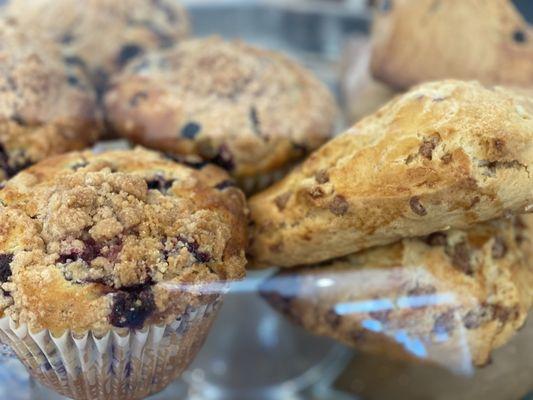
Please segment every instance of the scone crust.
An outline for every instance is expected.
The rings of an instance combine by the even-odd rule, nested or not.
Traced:
[[[382,1],[376,12],[372,34],[373,48],[371,67],[374,77],[399,90],[430,80],[451,78],[458,79],[476,79],[486,84],[493,84],[533,88],[533,27],[526,22],[510,0],[479,1],[475,0],[448,0],[444,1],[424,0],[415,1],[407,0]]]
[[[454,228],[465,228],[479,222],[514,213],[530,212],[533,204],[533,178],[530,173],[533,156],[533,99],[502,88],[486,88],[476,82],[440,81],[421,85],[389,103],[319,149],[282,181],[250,199],[252,225],[250,254],[256,266],[278,266],[287,267],[318,262],[352,253],[369,247],[391,243],[405,237],[423,236],[432,232]]]
[[[29,35],[23,32],[18,32],[11,26],[0,23],[0,87],[2,91],[0,98],[0,181],[15,175],[18,171],[44,158],[74,150],[83,149],[96,141],[101,131],[101,118],[96,106],[96,96],[84,73],[78,66],[62,63],[58,50],[54,45],[42,45],[34,43]]]
[[[198,170],[172,161],[158,153],[137,149],[96,154],[90,152],[72,153],[46,160],[24,171],[8,182],[0,192],[0,257],[2,289],[2,314],[10,317],[17,323],[27,323],[32,330],[48,329],[59,334],[67,330],[104,332],[112,327],[140,329],[147,324],[168,323],[190,307],[207,304],[219,297],[223,282],[244,277],[246,231],[245,200],[241,191],[233,186],[226,173],[213,165]]]
[[[113,81],[105,100],[109,120],[118,133],[142,145],[179,154],[197,154],[222,166],[238,178],[260,175],[276,170],[303,156],[308,151],[319,147],[332,133],[336,112],[335,102],[328,89],[306,70],[279,53],[256,48],[239,41],[229,42],[216,37],[184,41],[174,49],[147,56],[135,62]]]
[[[263,295],[275,308],[314,333],[331,337],[363,351],[384,354],[390,357],[440,363],[450,368],[464,369],[472,365],[482,366],[489,362],[491,351],[507,342],[524,323],[532,301],[533,263],[525,263],[520,248],[518,233],[513,220],[499,220],[477,225],[467,231],[454,230],[436,233],[424,238],[406,239],[394,244],[375,248],[315,266],[286,270],[262,284]]]
[[[52,41],[59,44],[65,57],[73,63],[84,65],[97,85],[105,84],[110,74],[121,69],[131,59],[149,50],[169,47],[185,38],[189,31],[189,21],[185,10],[179,1],[169,0],[18,0],[9,2],[2,11],[2,18],[18,25],[21,30],[29,32],[35,37]]]

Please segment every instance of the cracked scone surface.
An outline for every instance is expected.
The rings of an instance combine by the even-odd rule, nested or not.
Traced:
[[[531,306],[533,282],[533,260],[526,261],[520,248],[523,238],[522,223],[511,219],[481,223],[466,231],[456,230],[435,233],[423,238],[408,239],[386,246],[378,247],[318,265],[288,270],[279,273],[262,284],[262,293],[271,305],[297,323],[317,334],[331,337],[363,351],[384,354],[391,357],[423,360],[459,370],[467,369],[473,364],[479,366],[489,363],[491,351],[507,342],[523,324]]]
[[[133,63],[114,80],[105,98],[106,109],[113,127],[122,135],[145,146],[180,154],[196,154],[225,168],[238,178],[250,177],[274,171],[303,156],[307,151],[319,147],[332,133],[336,112],[334,99],[325,86],[307,71],[279,53],[256,48],[241,42],[228,42],[216,37],[184,41],[172,50],[149,55]]]
[[[31,37],[23,32],[18,32],[8,25],[0,24],[0,148],[0,181],[9,178],[22,169],[44,158],[74,150],[80,150],[96,142],[101,130],[101,119],[96,107],[95,93],[82,70],[78,66],[61,63],[58,50],[54,45],[38,45],[32,42]]]
[[[450,228],[465,228],[479,222],[514,213],[530,212],[533,204],[533,177],[530,170],[533,157],[533,99],[502,88],[486,88],[476,82],[442,81],[421,85],[394,100],[315,152],[302,164],[280,182],[251,198],[249,203],[252,223],[250,255],[255,266],[278,266],[287,267],[318,262],[352,253],[369,247],[391,243],[405,237],[421,236]]]
[[[244,246],[246,238],[245,203],[243,193],[231,185],[225,172],[214,166],[205,166],[201,171],[173,162],[158,153],[137,149],[96,154],[90,152],[74,153],[46,160],[16,176],[0,192],[0,248],[1,314],[10,317],[18,323],[26,323],[35,331],[46,328],[58,333],[69,329],[75,332],[108,330],[112,327],[138,329],[147,324],[169,323],[188,308],[208,303],[220,295],[221,286],[226,281],[242,278],[244,274]]]
[[[100,86],[105,84],[110,74],[121,69],[127,62],[147,51],[171,46],[188,35],[189,25],[187,14],[179,1],[169,0],[11,0],[2,11],[2,17],[18,25],[20,29],[36,35],[41,39],[47,39],[59,44],[66,59],[73,64],[79,64],[86,68],[95,82]]]
[[[406,89],[415,84],[430,80],[451,78],[460,79],[476,79],[486,84],[497,84],[521,87],[533,87],[533,26],[527,23],[510,0],[477,1],[473,0],[448,0],[444,1],[426,0],[413,1],[407,0],[383,0],[376,13],[372,32],[373,50],[371,67],[374,77],[397,89]]]

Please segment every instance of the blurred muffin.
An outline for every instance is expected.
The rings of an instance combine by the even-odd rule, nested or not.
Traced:
[[[516,8],[511,0],[480,1],[476,0],[379,0],[372,33],[373,47],[371,66],[374,77],[396,89],[400,90],[425,81],[437,79],[476,79],[486,84],[498,84],[521,87],[533,87],[533,27],[527,23]]]
[[[302,326],[317,334],[329,336],[365,352],[382,354],[394,358],[417,360],[440,364],[459,371],[468,371],[472,365],[480,366],[487,363],[493,350],[507,342],[524,323],[532,301],[531,290],[533,286],[533,264],[524,262],[513,220],[500,220],[477,225],[466,231],[454,230],[435,233],[423,238],[405,239],[395,244],[371,249],[315,266],[305,267],[279,273],[262,285],[262,294],[277,309]]]
[[[156,153],[138,149],[133,151],[115,151],[99,155],[89,152],[68,154],[44,161],[15,176],[0,192],[0,293],[0,339],[11,347],[36,379],[64,395],[77,399],[140,399],[163,388],[186,368],[202,344],[219,307],[226,281],[242,278],[244,274],[244,247],[246,236],[245,200],[241,191],[231,186],[225,172],[213,166],[207,166],[200,171],[173,162]]]
[[[332,134],[336,113],[335,102],[328,90],[310,73],[280,54],[255,48],[241,42],[227,42],[217,37],[187,41],[168,51],[148,54],[132,64],[114,80],[104,99],[110,122],[117,132],[137,143],[177,155],[196,154],[227,169],[247,191],[252,191],[258,186],[264,186],[308,152],[320,146]]]
[[[477,223],[511,214],[531,212],[533,205],[533,178],[529,173],[533,156],[533,99],[503,88],[486,88],[475,82],[441,81],[421,85],[390,102],[374,114],[362,120],[351,129],[327,143],[281,181],[251,198],[249,203],[252,222],[252,239],[249,252],[253,266],[278,266],[287,267],[314,263],[349,254],[371,247],[394,242],[405,237],[421,236],[451,228],[465,228]]]
[[[86,68],[95,83],[101,88],[107,81],[110,74],[121,69],[131,59],[149,50],[169,47],[187,36],[189,27],[187,14],[178,0],[11,0],[3,8],[3,18],[16,25],[20,30],[30,33],[33,37],[50,39],[61,46],[66,61]]]
[[[79,66],[61,63],[57,48],[52,44],[35,44],[30,37],[23,32],[18,32],[7,25],[0,23],[0,181],[7,179],[26,167],[47,157],[73,150],[83,149],[96,141],[101,130],[101,119],[96,107],[96,96],[85,75]]]

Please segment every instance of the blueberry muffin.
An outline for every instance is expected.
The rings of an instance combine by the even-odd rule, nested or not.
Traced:
[[[531,290],[533,286],[533,262],[525,263],[519,246],[518,233],[511,218],[479,224],[465,231],[453,229],[445,232],[438,232],[422,238],[408,239],[386,246],[378,247],[318,265],[285,270],[264,283],[261,290],[266,299],[277,309],[302,326],[317,334],[331,337],[365,352],[383,354],[390,357],[435,363],[461,371],[468,371],[472,365],[481,366],[489,362],[491,352],[508,341],[523,324],[532,301]]]
[[[373,51],[371,66],[374,77],[397,89],[406,89],[415,84],[434,79],[476,79],[486,84],[497,84],[522,87],[533,87],[533,27],[522,16],[511,0],[480,1],[476,0],[379,0],[372,33]]]
[[[95,154],[90,152],[72,153],[46,160],[20,173],[8,182],[0,192],[0,282],[0,338],[12,348],[37,380],[74,399],[121,399],[142,398],[162,388],[183,371],[204,341],[220,303],[227,282],[244,276],[246,231],[245,203],[243,193],[234,186],[225,172],[214,166],[205,166],[201,171],[172,161],[157,153],[138,149]],[[66,336],[68,343],[55,343],[53,338]],[[88,340],[82,349],[77,341],[81,337]],[[99,361],[94,365],[84,366],[86,359]],[[109,367],[114,372],[101,375]]]
[[[28,35],[15,31],[9,26],[0,23],[0,181],[7,179],[26,167],[44,158],[73,150],[83,149],[96,141],[101,130],[100,115],[96,108],[95,94],[82,70],[75,65],[70,65],[59,62],[58,49],[52,45],[36,45]]]
[[[217,37],[184,41],[172,50],[149,54],[133,63],[114,80],[105,98],[106,109],[112,126],[123,136],[143,145],[179,155],[196,154],[225,168],[247,189],[253,189],[254,184],[280,172],[308,151],[316,148],[324,142],[332,132],[336,113],[334,100],[326,88],[310,73],[280,54],[270,51],[258,49],[241,42],[227,42]]]
[[[416,237],[451,228],[466,228],[476,223],[512,214],[531,212],[533,208],[533,178],[529,172],[533,158],[533,99],[503,88],[487,88],[475,82],[441,81],[421,85],[390,102],[371,116],[366,117],[345,133],[332,140],[310,156],[304,163],[275,185],[251,198],[249,203],[252,221],[252,239],[250,253],[256,266],[291,266],[314,263],[349,254],[370,247],[394,242],[405,237]]]
[[[13,0],[8,2],[3,11],[3,18],[17,25],[21,30],[29,32],[35,37],[51,40],[61,46],[65,58],[69,63],[80,65],[89,72],[94,82],[101,88],[107,81],[110,74],[121,69],[128,61],[149,50],[169,47],[188,35],[188,18],[184,9],[177,0]]]

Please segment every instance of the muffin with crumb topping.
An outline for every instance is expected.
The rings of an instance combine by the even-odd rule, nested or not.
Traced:
[[[234,185],[225,172],[212,165],[199,169],[172,161],[157,153],[138,149],[95,154],[89,152],[73,153],[44,161],[14,177],[0,192],[0,339],[11,347],[36,379],[64,395],[77,399],[140,399],[163,388],[184,370],[202,344],[218,309],[227,282],[244,276],[246,228],[244,195]]]

